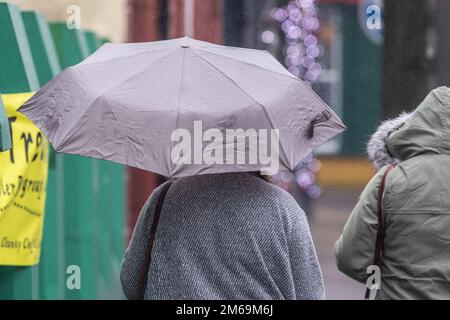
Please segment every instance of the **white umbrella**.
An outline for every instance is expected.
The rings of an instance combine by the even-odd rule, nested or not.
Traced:
[[[291,74],[266,51],[222,46],[186,38],[144,43],[106,44],[80,64],[66,69],[35,94],[20,110],[42,130],[57,151],[109,160],[155,172],[171,177],[208,173],[279,169],[274,164],[275,156],[281,170],[291,170],[313,149],[345,129],[344,125],[332,110],[302,81]]]

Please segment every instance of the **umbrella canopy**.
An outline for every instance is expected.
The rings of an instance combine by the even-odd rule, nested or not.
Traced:
[[[209,173],[261,170],[269,166],[267,156],[278,156],[280,170],[291,170],[313,149],[345,129],[340,119],[305,83],[291,74],[266,51],[221,46],[185,37],[173,40],[142,43],[106,44],[81,63],[65,70],[42,88],[19,110],[32,120],[45,134],[57,152],[76,154],[110,160],[172,177]]]

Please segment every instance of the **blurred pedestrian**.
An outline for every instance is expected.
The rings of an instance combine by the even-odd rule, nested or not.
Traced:
[[[335,247],[338,268],[344,273],[355,280],[365,283],[369,276],[367,269],[370,265],[379,264],[381,272],[380,289],[377,294],[377,299],[450,299],[450,139],[450,88],[441,87],[432,91],[412,114],[401,114],[397,119],[384,122],[372,137],[368,147],[369,156],[379,170],[364,190]]]
[[[131,299],[323,299],[325,294],[321,272],[305,214],[292,197],[288,193],[272,184],[258,174],[244,172],[201,175],[176,179],[171,185],[167,182],[155,190],[142,209],[130,243],[123,260],[121,270],[121,280],[124,294]],[[163,205],[157,200],[167,192]],[[160,212],[159,224],[155,219],[155,212]]]

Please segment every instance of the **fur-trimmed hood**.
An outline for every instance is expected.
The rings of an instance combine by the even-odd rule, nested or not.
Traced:
[[[395,119],[388,120],[382,123],[370,139],[367,150],[369,158],[377,169],[389,164],[405,160],[423,153],[446,154],[450,154],[450,88],[444,87],[440,87],[432,90],[414,112],[410,113],[403,113]]]
[[[384,121],[377,129],[375,133],[371,137],[367,146],[367,151],[369,159],[373,164],[377,170],[381,168],[386,165],[391,164],[398,162],[398,159],[395,159],[390,153],[386,145],[386,139],[392,132],[396,131],[412,116],[413,112],[408,113],[403,111],[398,117]]]

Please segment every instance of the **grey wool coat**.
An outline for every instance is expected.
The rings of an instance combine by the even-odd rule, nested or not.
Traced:
[[[323,299],[325,295],[321,272],[305,214],[287,192],[253,175],[246,173],[226,173],[195,176],[178,179],[171,186],[166,196],[154,242],[145,295],[145,299]],[[124,294],[130,299],[138,284],[140,271],[143,266],[145,248],[148,244],[149,232],[161,186],[153,192],[143,207],[121,266],[121,281]]]

